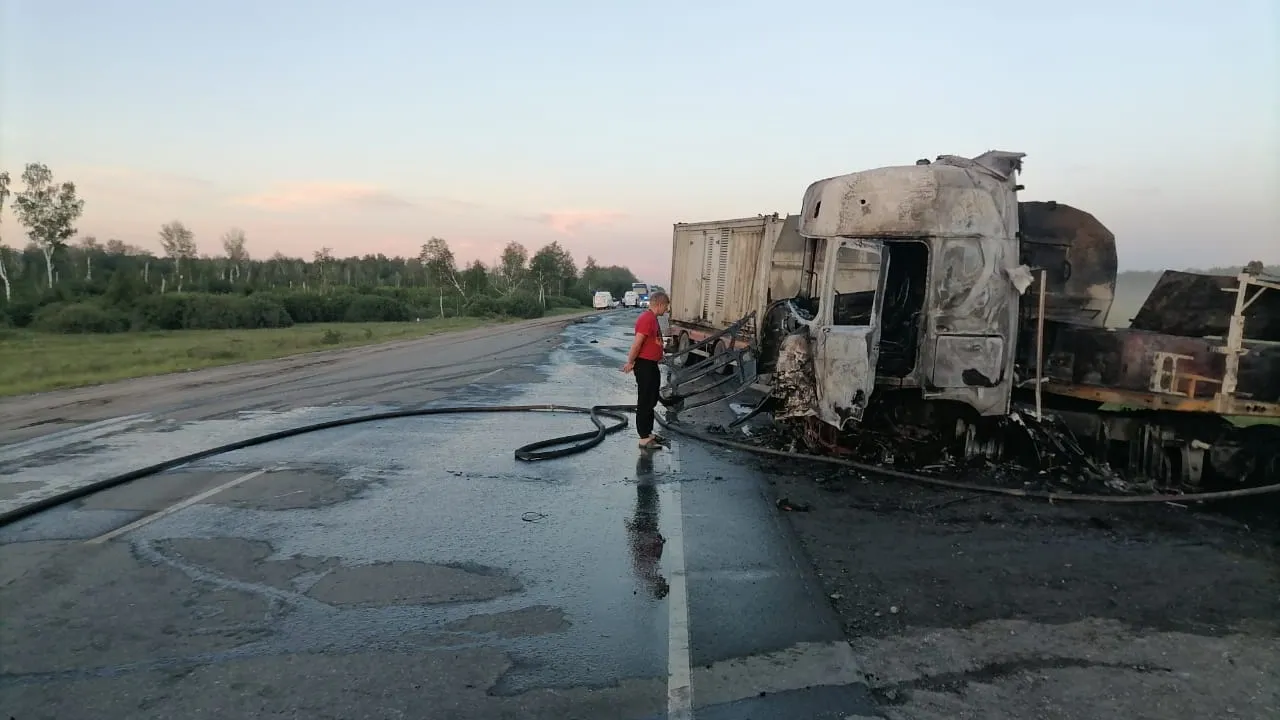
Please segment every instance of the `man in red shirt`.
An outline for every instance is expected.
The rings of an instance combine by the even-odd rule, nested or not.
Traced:
[[[664,292],[656,292],[650,295],[649,306],[638,318],[635,325],[635,337],[622,370],[626,373],[635,372],[638,393],[636,415],[636,427],[640,437],[639,446],[643,449],[655,449],[661,447],[662,439],[653,434],[655,405],[658,401],[661,379],[659,365],[664,353],[661,331],[658,318],[669,309],[669,297]]]

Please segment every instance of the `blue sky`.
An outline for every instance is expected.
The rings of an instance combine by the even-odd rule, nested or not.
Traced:
[[[291,0],[210,3],[113,0],[5,0],[0,9],[0,165],[16,176],[25,162],[41,161],[80,186],[87,201],[81,232],[154,246],[159,224],[177,218],[192,226],[204,252],[219,253],[218,237],[231,225],[247,229],[251,252],[413,253],[432,234],[447,238],[461,258],[492,260],[508,239],[536,247],[557,239],[578,257],[628,264],[648,279],[668,277],[671,223],[796,211],[806,185],[822,177],[944,154],[974,155],[992,148],[1026,152],[1024,199],[1054,199],[1089,209],[1116,233],[1126,269],[1280,259],[1280,4],[1272,0],[1012,2],[712,2],[442,2]],[[7,217],[6,242],[17,244]]]

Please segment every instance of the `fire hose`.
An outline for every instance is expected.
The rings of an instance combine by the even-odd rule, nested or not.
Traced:
[[[36,501],[0,514],[0,528],[44,511],[121,485],[211,457],[284,439],[330,429],[374,422],[436,415],[529,413],[533,412],[586,414],[595,426],[594,430],[529,443],[514,450],[514,458],[526,462],[543,461],[571,456],[598,446],[610,435],[624,430],[628,425],[626,413],[635,411],[636,405],[569,406],[552,404],[433,407],[399,410],[353,416],[286,429],[214,447],[92,482]],[[1280,492],[1280,483],[1224,491],[1178,494],[1139,495],[1106,495],[1010,488],[942,478],[839,458],[768,448],[695,431],[656,413],[655,418],[660,426],[676,434],[702,442],[759,455],[838,466],[885,478],[950,489],[1056,502],[1123,504],[1211,502]]]

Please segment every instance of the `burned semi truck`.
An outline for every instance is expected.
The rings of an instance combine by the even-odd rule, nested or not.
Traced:
[[[877,434],[942,449],[951,459],[1017,459],[1041,468],[1071,462],[1167,487],[1236,484],[1280,477],[1280,314],[1280,280],[1250,266],[1233,278],[1166,272],[1128,328],[1107,327],[1117,282],[1116,238],[1094,215],[1057,202],[1018,202],[1023,153],[992,151],[970,159],[951,155],[819,180],[806,189],[799,214],[674,225],[670,331],[674,348],[668,393],[698,406],[756,387],[764,393],[750,415],[769,411],[776,422],[800,427],[808,444],[829,452],[855,452]]]

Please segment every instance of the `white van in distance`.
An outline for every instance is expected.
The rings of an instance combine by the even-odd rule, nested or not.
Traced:
[[[614,307],[614,301],[610,292],[606,291],[597,291],[593,297],[593,309],[609,309]]]

